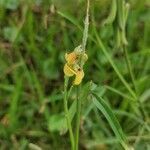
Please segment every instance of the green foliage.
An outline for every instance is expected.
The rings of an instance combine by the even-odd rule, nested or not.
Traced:
[[[51,149],[62,150],[70,149],[69,137],[65,117],[63,111],[63,86],[64,80],[63,76],[64,54],[74,49],[77,45],[81,44],[83,31],[83,23],[85,15],[86,5],[85,1],[81,0],[76,1],[70,0],[54,0],[50,1],[46,0],[41,1],[39,0],[21,1],[17,0],[0,0],[0,149],[4,150],[13,149],[19,149],[24,150],[29,149],[29,145],[32,143],[45,150]],[[128,42],[127,50],[135,80],[137,91],[135,92],[133,83],[125,61],[124,52],[120,49],[115,49],[114,29],[112,25],[102,26],[110,12],[111,1],[106,0],[102,1],[98,0],[93,0],[90,7],[90,17],[89,36],[86,51],[89,57],[84,69],[85,75],[80,93],[82,102],[82,107],[80,131],[80,148],[92,150],[99,149],[111,149],[119,150],[123,148],[119,145],[120,138],[123,142],[122,135],[122,130],[126,137],[127,142],[137,150],[148,150],[150,146],[150,125],[149,121],[150,111],[150,58],[149,60],[150,52],[150,12],[149,10],[150,4],[148,0],[138,1],[140,0],[127,0],[130,5],[126,28],[126,35]],[[73,90],[69,97],[69,111],[71,120],[75,119],[75,93]],[[144,121],[140,112],[139,105],[137,97],[142,105],[147,117]],[[92,101],[91,94],[94,90],[100,99]],[[92,80],[95,84],[88,82]],[[113,136],[115,131],[117,136]],[[120,125],[122,129],[120,134]]]
[[[96,106],[104,115],[107,119],[111,127],[119,141],[126,150],[128,147],[126,143],[125,135],[124,134],[121,127],[113,113],[111,108],[109,108],[109,107],[102,98],[97,96],[97,95],[93,93],[94,97],[93,102]]]
[[[58,131],[61,133],[59,134],[63,134],[66,133],[68,129],[65,116],[63,113],[63,115],[59,113],[59,114],[52,115],[49,117],[49,121],[48,124],[49,130],[53,132],[54,131]],[[74,101],[71,106],[69,110],[69,117],[71,121],[72,121],[75,115],[76,109],[76,101]]]

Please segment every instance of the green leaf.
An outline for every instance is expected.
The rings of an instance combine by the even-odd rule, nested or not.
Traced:
[[[94,97],[93,102],[97,108],[101,111],[106,118],[110,125],[114,133],[122,146],[126,149],[128,149],[128,147],[126,143],[126,138],[119,123],[117,119],[113,113],[113,112],[110,107],[106,104],[103,98],[99,97],[94,93],[93,94]]]
[[[18,31],[18,28],[16,27],[5,27],[4,30],[4,35],[5,39],[11,41],[9,42],[14,42],[15,38],[16,39]]]
[[[16,0],[0,0],[0,5],[4,7],[5,8],[12,10],[16,10],[18,8],[20,1]]]
[[[67,131],[68,130],[66,118],[65,118],[64,114],[59,114],[61,113],[50,116],[48,123],[48,129],[53,132],[57,131],[61,133],[59,134],[65,134]],[[76,101],[74,101],[69,109],[69,116],[71,121],[72,121],[75,115],[76,109]]]
[[[51,116],[50,116],[48,124],[48,128],[49,130],[54,132],[55,131],[59,131],[60,132],[64,130],[66,130],[66,126],[67,126],[64,115],[62,114],[56,114]]]

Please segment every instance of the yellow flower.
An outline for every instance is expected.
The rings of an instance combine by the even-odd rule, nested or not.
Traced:
[[[72,67],[68,67],[70,66],[66,63],[64,67],[64,74],[69,77],[73,76],[73,75],[77,73],[72,69],[70,68]]]
[[[64,67],[64,74],[69,77],[73,76],[74,75],[75,75],[75,79],[73,83],[75,85],[79,85],[81,83],[84,76],[84,71],[82,69],[78,68],[78,70],[73,70],[73,68],[72,68],[66,63]]]
[[[66,53],[65,56],[65,58],[68,64],[74,64],[77,58],[77,54],[74,52],[73,52],[69,54]]]
[[[82,69],[85,62],[86,60],[87,62],[88,57],[86,53],[84,53],[81,51],[79,51],[76,47],[75,50],[72,52],[68,54],[67,53],[65,54],[66,64],[64,66],[64,74],[69,77],[73,76],[74,74],[75,76],[75,78],[73,84],[75,85],[79,85],[81,83],[84,76],[84,72],[83,69]]]
[[[79,85],[81,83],[84,76],[84,71],[82,70],[78,70],[76,74],[75,80],[74,81],[74,85]]]

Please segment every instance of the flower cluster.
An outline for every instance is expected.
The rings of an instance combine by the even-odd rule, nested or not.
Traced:
[[[74,76],[75,74],[75,78],[73,84],[75,85],[79,85],[81,83],[84,76],[83,66],[85,62],[86,62],[88,58],[87,54],[83,51],[82,52],[81,46],[79,46],[75,48],[74,51],[68,54],[66,52],[65,56],[66,64],[64,66],[64,74],[69,77]]]

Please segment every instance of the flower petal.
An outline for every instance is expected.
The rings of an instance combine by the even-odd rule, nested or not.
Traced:
[[[77,70],[76,76],[74,81],[74,85],[79,85],[81,83],[84,76],[84,74],[83,70],[79,70],[78,72]]]
[[[66,64],[65,64],[64,69],[64,73],[66,76],[70,76],[69,77],[74,75],[74,71]]]
[[[77,56],[75,52],[72,52],[68,54],[66,52],[65,57],[65,58],[68,64],[74,64],[76,60]]]

